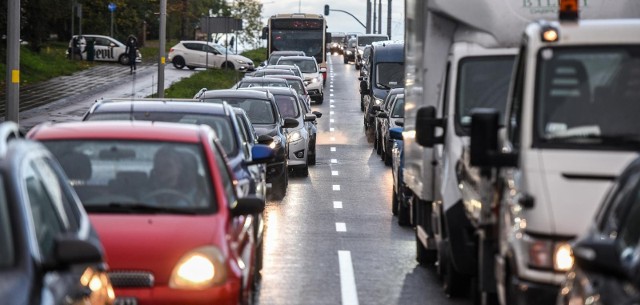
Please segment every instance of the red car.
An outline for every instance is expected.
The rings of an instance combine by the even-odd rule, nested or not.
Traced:
[[[251,214],[258,214],[264,210],[264,200],[253,197],[239,199],[236,195],[235,180],[226,163],[224,154],[212,129],[205,125],[200,125],[131,121],[101,121],[38,125],[27,136],[43,142],[59,160],[72,160],[61,164],[80,198],[105,247],[108,265],[111,269],[109,274],[116,292],[116,304],[244,304],[250,301],[255,277],[255,249]]]

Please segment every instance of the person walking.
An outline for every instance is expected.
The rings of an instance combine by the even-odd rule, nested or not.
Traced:
[[[85,49],[87,61],[94,61],[95,55],[95,39],[90,39],[87,43]]]
[[[136,69],[136,65],[137,49],[138,49],[137,45],[137,41],[136,37],[132,34],[127,38],[125,53],[129,56],[130,73],[134,73]]]

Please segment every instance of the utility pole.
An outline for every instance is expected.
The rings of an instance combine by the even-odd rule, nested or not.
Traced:
[[[71,36],[73,37],[75,29],[75,18],[76,0],[72,1],[71,12]]]
[[[366,23],[366,33],[369,34],[371,33],[371,8],[371,0],[367,0],[367,10],[366,14],[367,18]]]
[[[379,0],[378,7],[378,34],[382,34],[381,28],[382,22],[382,0]]]
[[[391,36],[392,14],[392,0],[388,0],[388,10],[387,15],[388,13],[387,20],[387,35],[391,40]]]
[[[20,74],[19,66],[20,58],[19,40],[20,38],[20,0],[13,0],[7,2],[7,40],[6,83],[5,121],[12,121],[18,123],[19,119],[19,96]]]
[[[376,0],[373,0],[373,23],[372,21],[373,29],[373,34],[376,34],[376,23],[377,17],[376,12],[377,14],[376,5]]]
[[[165,66],[166,32],[166,12],[167,0],[160,0],[160,27],[159,31],[160,35],[159,40],[159,52],[158,75],[158,83],[157,94],[158,98],[164,98],[164,70]]]

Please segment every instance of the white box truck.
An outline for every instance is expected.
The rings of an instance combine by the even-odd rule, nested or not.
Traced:
[[[613,180],[638,154],[640,147],[640,46],[640,19],[604,19],[533,23],[526,28],[505,114],[505,128],[501,129],[495,112],[478,113],[473,116],[470,156],[472,163],[488,173],[495,172],[495,180],[488,174],[482,179],[491,181],[494,186],[496,207],[492,225],[496,234],[495,274],[499,297],[502,304],[541,304],[554,302],[565,271],[572,269],[573,261],[570,243],[587,229]],[[640,1],[603,1],[598,13],[605,17],[640,17]],[[599,2],[589,1],[589,7]]]
[[[496,221],[499,209],[510,210],[504,205],[491,205],[491,191],[510,184],[507,180],[495,181],[490,179],[493,169],[489,166],[479,169],[470,169],[468,143],[470,106],[504,107],[504,91],[488,88],[476,92],[486,96],[465,96],[464,86],[470,82],[465,76],[465,65],[471,63],[466,57],[497,56],[516,53],[509,47],[521,47],[531,42],[523,31],[530,21],[538,19],[557,20],[558,2],[518,0],[448,1],[429,0],[425,1],[407,1],[406,8],[407,21],[405,141],[405,164],[406,202],[401,204],[412,214],[410,218],[416,227],[417,256],[420,263],[429,263],[436,258],[443,277],[446,293],[464,292],[470,279],[475,279],[475,288],[484,301],[495,292],[494,270],[498,270],[498,284],[504,283],[504,263],[498,258],[498,267],[494,268],[494,255],[506,242],[502,242],[498,232],[506,233],[514,224],[498,227]],[[609,18],[624,14],[633,16],[636,5],[629,1],[581,0],[583,15],[588,18]],[[538,305],[545,295],[537,292],[551,292],[557,283],[548,278],[537,281],[540,285],[517,284],[519,300],[510,299],[508,303],[525,300]],[[540,233],[562,238],[573,237],[579,230],[568,236],[558,236],[551,229],[531,233]],[[505,79],[491,74],[499,70],[493,69],[484,74],[495,78],[495,86]],[[585,221],[592,219],[592,214],[588,208],[578,216]],[[591,199],[592,211],[603,195],[601,190],[598,198]],[[475,138],[486,145],[490,139],[482,134]],[[569,129],[568,126],[551,124],[548,128]],[[574,222],[570,219],[557,219],[571,227]],[[621,158],[619,170],[631,159]],[[501,108],[492,117],[498,123]],[[500,289],[502,302],[506,302],[504,289]],[[554,227],[553,222],[541,215],[549,226]],[[562,275],[552,270],[555,280]],[[521,255],[522,262],[527,266],[525,256]],[[519,293],[528,290],[530,295]],[[505,256],[513,254],[502,251]],[[422,148],[417,142],[427,145]],[[567,190],[567,196],[574,191]],[[539,273],[550,272],[535,270]]]

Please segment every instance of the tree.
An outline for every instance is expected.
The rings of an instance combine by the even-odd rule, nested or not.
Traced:
[[[261,21],[262,5],[258,0],[236,0],[232,8],[232,16],[243,20],[243,27],[244,35],[239,36],[235,43],[249,44],[253,46],[259,45],[260,41],[260,36],[259,34],[263,26]]]

